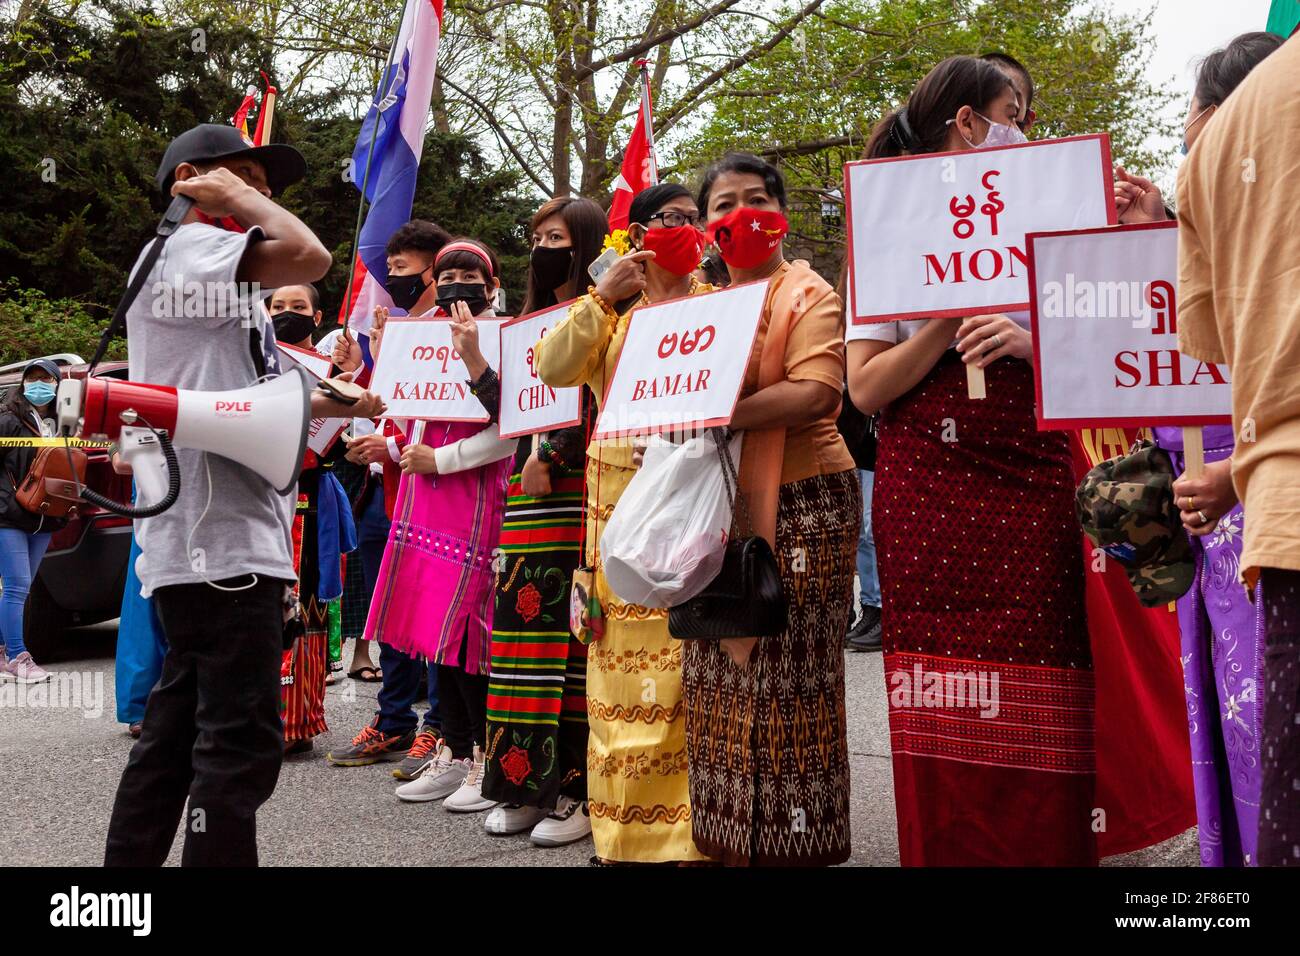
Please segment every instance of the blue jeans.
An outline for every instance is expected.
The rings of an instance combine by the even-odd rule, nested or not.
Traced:
[[[141,584],[134,567],[141,551],[133,535],[121,608],[116,651],[115,677],[117,720],[129,725],[143,720],[146,702],[151,691],[160,678],[167,649],[167,642],[153,599],[140,596]]]
[[[24,608],[31,584],[50,541],[51,532],[30,534],[13,527],[0,527],[0,582],[3,586],[3,595],[0,599],[0,628],[7,656],[11,660],[25,652],[24,631]]]
[[[879,608],[881,604],[881,596],[877,570],[876,550],[872,531],[872,499],[874,480],[874,472],[860,469],[859,474],[861,483],[863,502],[863,521],[858,545],[857,560],[857,569],[861,587],[860,600],[862,604]]]
[[[413,707],[418,696],[424,663],[380,642],[379,666],[383,676],[378,698],[378,730],[390,734],[403,734],[415,728],[419,721]],[[372,595],[376,586],[389,531],[390,523],[386,515],[383,488],[376,486],[362,513],[358,526],[358,547],[367,589]],[[424,717],[424,726],[432,728],[439,726],[437,666],[427,666],[427,691],[429,708]]]

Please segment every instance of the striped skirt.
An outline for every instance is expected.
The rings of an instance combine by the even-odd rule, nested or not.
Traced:
[[[759,640],[746,667],[735,666],[716,640],[681,641],[694,843],[701,852],[728,865],[815,866],[843,863],[850,855],[849,793],[850,773],[846,732],[844,641],[851,613],[856,552],[862,517],[862,497],[856,469],[789,483],[780,488],[776,539],[782,584],[789,606],[789,624],[781,635]]]
[[[554,470],[551,495],[530,498],[523,493],[520,473],[510,476],[498,560],[490,656],[486,769],[482,792],[491,799],[552,809],[561,794],[577,799],[586,799],[585,763],[587,742],[586,685],[587,649],[569,631],[569,594],[572,575],[578,564],[583,512],[583,474]]]

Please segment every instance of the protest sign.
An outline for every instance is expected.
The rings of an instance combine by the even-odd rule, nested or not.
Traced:
[[[452,343],[450,318],[445,317],[430,318],[390,318],[385,326],[370,386],[387,404],[385,418],[475,422],[488,422],[489,414],[469,389],[469,373]],[[499,368],[500,327],[504,319],[478,318],[479,347],[489,367]]]
[[[1029,298],[1026,233],[1103,226],[1115,222],[1109,138],[1102,133],[1009,146],[859,161],[845,165],[851,315],[855,324],[907,319],[954,317],[1027,309]]]
[[[595,431],[596,438],[652,433],[678,428],[699,428],[729,423],[733,413],[761,319],[769,283],[765,281],[733,286],[719,292],[690,296],[641,307],[632,314],[620,356],[610,380]]]
[[[1231,422],[1231,387],[1227,366],[1197,361],[1177,351],[1177,223],[1163,222],[1127,226],[1030,234],[1027,238],[1033,298],[1030,306],[1039,429],[1173,425],[1192,427],[1192,446],[1200,439],[1199,425]]]
[[[503,323],[500,330],[501,382],[500,433],[504,439],[572,426],[580,422],[580,388],[554,388],[543,383],[536,374],[534,348],[548,331],[567,316],[570,302],[562,304]]]
[[[307,449],[319,455],[324,455],[351,421],[347,418],[315,418],[310,420],[308,427]],[[276,343],[282,358],[301,366],[317,379],[328,378],[332,367],[331,359],[313,351],[284,344]]]

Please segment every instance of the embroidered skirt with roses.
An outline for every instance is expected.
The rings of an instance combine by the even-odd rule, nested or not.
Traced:
[[[588,728],[585,689],[588,650],[569,631],[568,599],[572,575],[578,564],[583,508],[583,476],[553,469],[551,495],[531,498],[523,493],[520,474],[513,474],[508,488],[498,564],[490,659],[486,768],[482,792],[490,799],[553,809],[561,793],[576,799],[587,799],[585,771]]]

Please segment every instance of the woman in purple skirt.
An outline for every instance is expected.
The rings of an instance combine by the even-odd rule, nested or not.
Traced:
[[[1258,586],[1252,600],[1238,578],[1244,514],[1232,485],[1230,470],[1234,434],[1231,425],[1204,427],[1206,468],[1202,479],[1179,478],[1173,488],[1189,532],[1196,568],[1193,587],[1177,601],[1202,864],[1208,866],[1255,866],[1260,794],[1261,703],[1264,624]],[[1155,428],[1156,442],[1170,453],[1176,475],[1185,469],[1181,428]]]

